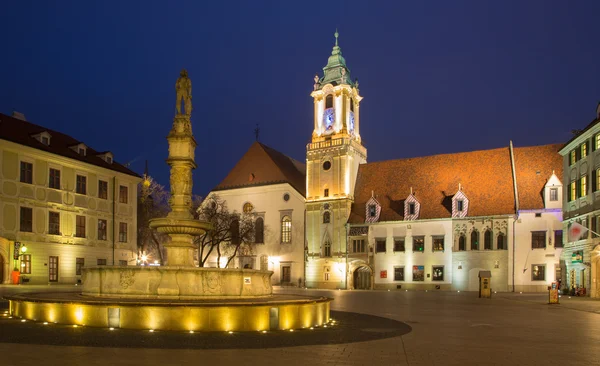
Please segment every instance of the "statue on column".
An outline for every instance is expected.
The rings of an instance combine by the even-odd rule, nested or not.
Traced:
[[[182,114],[181,109],[181,104],[183,100],[185,110],[184,112],[187,116],[191,116],[192,106],[192,86],[191,81],[188,77],[187,70],[183,69],[176,83],[176,108],[177,114]]]

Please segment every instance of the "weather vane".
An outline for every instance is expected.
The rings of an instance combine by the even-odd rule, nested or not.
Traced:
[[[257,142],[259,139],[259,135],[260,131],[259,124],[256,124],[256,128],[254,130],[255,138]]]

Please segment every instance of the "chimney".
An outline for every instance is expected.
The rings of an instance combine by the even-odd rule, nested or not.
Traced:
[[[14,111],[13,110],[12,117],[18,119],[25,121],[27,121],[24,114],[20,112]]]

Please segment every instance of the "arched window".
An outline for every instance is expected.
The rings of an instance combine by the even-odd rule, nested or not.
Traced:
[[[240,244],[239,225],[239,221],[235,220],[231,222],[230,226],[231,244],[237,245]]]
[[[492,234],[491,230],[486,230],[484,234],[484,249],[487,250],[491,250],[493,249],[492,242]]]
[[[331,243],[329,239],[327,239],[324,244],[324,257],[331,257]]]
[[[284,215],[281,221],[281,242],[284,243],[291,243],[291,225],[292,225],[290,217],[286,215],[285,217]]]
[[[324,211],[323,218],[323,223],[330,223],[330,212],[326,211],[325,213]]]
[[[499,233],[497,237],[497,249],[502,250],[507,249],[505,245],[505,237],[503,233]]]
[[[354,112],[354,101],[352,97],[350,100],[350,111],[353,112]]]
[[[325,103],[325,109],[332,108],[333,108],[333,96],[334,95],[330,94],[326,96]]]
[[[262,217],[258,217],[255,222],[255,243],[264,243],[264,221]]]
[[[459,237],[459,243],[458,250],[461,251],[465,251],[466,249],[466,239],[463,233]]]
[[[473,230],[471,234],[471,250],[478,250],[479,248],[479,233],[477,230]]]

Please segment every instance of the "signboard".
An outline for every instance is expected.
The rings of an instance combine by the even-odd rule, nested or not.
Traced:
[[[14,242],[14,251],[13,256],[14,260],[18,260],[19,258],[19,256],[21,244],[20,242]]]
[[[583,261],[583,251],[581,250],[579,251],[574,251],[572,254],[572,263],[582,263]]]
[[[244,277],[244,284],[246,285],[250,285],[251,283],[251,277]]]
[[[381,271],[380,272],[380,278],[387,278],[387,270],[383,270]]]
[[[549,286],[549,304],[557,304],[559,303],[558,286],[558,282],[552,282],[551,286]]]
[[[424,266],[413,266],[413,281],[424,281]]]

